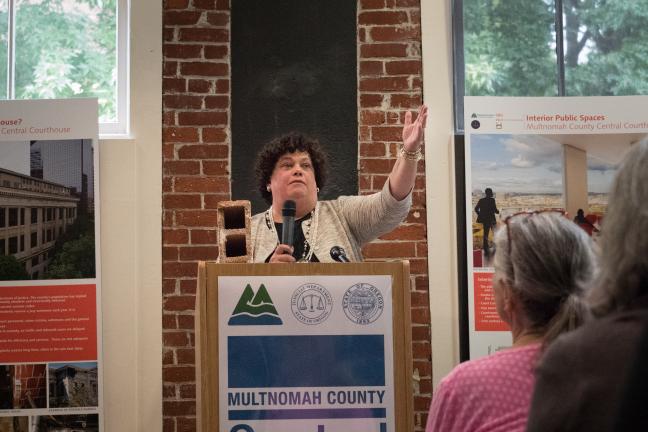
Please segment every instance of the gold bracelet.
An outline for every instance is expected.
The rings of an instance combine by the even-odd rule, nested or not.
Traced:
[[[416,149],[418,150],[413,151],[409,151],[407,150],[403,147],[401,147],[399,154],[400,157],[407,160],[417,161],[421,159],[422,159],[423,156],[421,152],[420,147]]]

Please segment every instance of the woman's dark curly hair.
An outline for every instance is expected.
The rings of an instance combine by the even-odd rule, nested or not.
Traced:
[[[317,186],[322,189],[325,185],[327,174],[327,156],[322,150],[317,140],[308,137],[298,132],[292,132],[275,139],[266,144],[262,149],[259,154],[256,161],[255,172],[257,179],[258,190],[267,203],[272,203],[272,193],[267,190],[268,185],[276,164],[279,159],[287,153],[304,152],[308,153],[312,162]]]

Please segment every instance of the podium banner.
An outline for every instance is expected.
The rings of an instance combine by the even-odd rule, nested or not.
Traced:
[[[219,333],[219,394],[220,430],[234,432],[275,432],[298,431],[329,432],[357,431],[376,432],[395,430],[394,413],[393,368],[392,297],[391,276],[382,275],[310,276],[219,276],[218,281]]]

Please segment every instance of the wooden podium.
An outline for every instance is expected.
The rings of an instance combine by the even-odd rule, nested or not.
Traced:
[[[210,262],[200,262],[198,288],[196,299],[196,354],[197,412],[198,432],[261,432],[278,430],[270,426],[265,427],[257,423],[252,426],[240,425],[219,429],[219,419],[231,421],[232,411],[220,412],[219,382],[227,371],[219,371],[219,344],[219,324],[224,327],[221,331],[227,331],[235,318],[231,306],[225,310],[225,303],[238,301],[234,312],[246,305],[263,303],[271,312],[258,315],[278,320],[272,310],[283,312],[283,322],[302,318],[302,323],[296,322],[296,328],[303,328],[302,341],[317,328],[317,320],[299,315],[295,299],[306,289],[319,289],[322,295],[315,291],[308,297],[301,298],[300,302],[314,298],[319,302],[320,312],[313,310],[325,319],[330,318],[324,313],[330,313],[332,317],[327,323],[334,326],[343,321],[347,325],[362,330],[383,311],[365,319],[356,319],[354,323],[353,308],[361,312],[365,301],[368,309],[375,306],[377,298],[387,306],[387,301],[392,303],[384,309],[391,314],[391,344],[388,337],[383,338],[385,357],[390,360],[384,362],[385,390],[381,393],[393,396],[393,406],[382,407],[382,412],[388,419],[376,429],[365,428],[360,430],[392,431],[392,424],[396,432],[409,432],[413,430],[413,405],[409,265],[408,261],[396,262],[280,264],[222,264]],[[365,277],[368,281],[379,280],[390,286],[391,298],[383,298],[373,285],[355,282]],[[355,409],[336,409],[329,407],[332,412],[340,413],[351,412],[369,412],[371,407],[359,407]],[[249,325],[237,327],[253,335],[270,326],[262,327]],[[313,432],[337,430],[335,426],[318,425],[312,428]],[[327,297],[328,291],[324,286],[331,280],[330,289],[346,290],[343,297],[335,292]],[[337,372],[337,362],[326,365],[334,376]],[[292,305],[277,300],[292,294]],[[318,409],[293,410],[307,416]],[[266,414],[291,412],[285,409],[262,411]],[[230,290],[231,281],[240,281],[238,291]],[[221,314],[228,314],[219,320],[219,288],[222,301]],[[388,327],[389,314],[385,312],[382,325]],[[235,319],[250,319],[250,313],[243,313]],[[364,421],[361,413],[351,420],[359,423]],[[294,280],[302,286],[296,289],[289,284]],[[362,379],[373,379],[363,369],[359,375],[368,375]],[[230,347],[222,336],[221,347]],[[263,290],[264,301],[256,300]],[[286,432],[292,431],[284,425],[280,430]],[[250,301],[251,294],[257,288],[254,300]],[[229,404],[234,398],[228,393],[227,398]],[[347,288],[346,280],[356,284]],[[232,367],[233,361],[230,357],[227,367]],[[272,281],[281,281],[272,287]],[[247,411],[234,411],[237,415]],[[281,326],[274,326],[270,330],[275,330]],[[305,430],[302,424],[297,430]],[[227,353],[221,362],[228,359]],[[344,413],[339,418],[346,418]],[[232,384],[226,381],[225,386]]]

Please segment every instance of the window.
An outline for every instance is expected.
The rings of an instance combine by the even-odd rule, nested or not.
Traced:
[[[25,249],[25,237],[24,235],[20,235],[20,252],[23,252]]]
[[[9,226],[17,226],[18,224],[18,209],[16,208],[9,208]]]
[[[38,243],[37,236],[37,232],[32,232],[30,238],[30,246],[31,248],[35,248],[36,247]]]
[[[36,224],[38,220],[38,209],[36,208],[31,208],[30,214],[31,216],[31,224]]]
[[[10,237],[9,240],[8,244],[9,246],[9,254],[12,255],[17,253],[18,251],[18,238],[16,237]]]
[[[20,211],[20,224],[21,226],[25,225],[25,208],[21,208]]]
[[[0,207],[0,228],[2,228],[6,226],[6,215],[5,210],[7,210],[3,207]]]
[[[633,2],[594,0],[588,1],[564,0],[454,0],[455,90],[455,123],[457,131],[463,131],[463,95],[524,96],[594,96],[648,94],[648,58],[646,54],[648,35],[648,13]]]
[[[99,102],[100,133],[105,134],[127,133],[127,98],[128,0],[0,0],[0,79],[0,99],[27,99],[97,97]]]
[[[6,254],[5,247],[6,249],[6,244],[5,239],[0,239],[0,256],[2,256]]]

